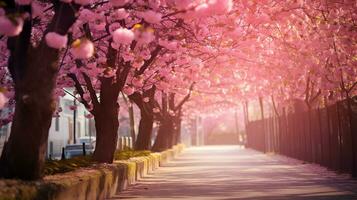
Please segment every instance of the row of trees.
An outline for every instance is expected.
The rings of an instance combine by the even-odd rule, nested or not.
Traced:
[[[265,101],[271,102],[277,115],[281,114],[293,98],[302,100],[308,109],[321,106],[346,98],[351,106],[357,83],[356,34],[357,7],[355,1],[266,0],[262,1],[228,0],[78,0],[45,1],[25,0],[5,0],[0,12],[1,55],[0,62],[1,89],[0,106],[4,106],[5,96],[9,99],[5,106],[15,107],[15,113],[9,113],[1,120],[2,124],[12,121],[11,135],[0,160],[0,176],[11,178],[35,179],[40,177],[51,118],[61,110],[56,103],[64,94],[63,87],[75,87],[74,95],[88,110],[95,121],[97,136],[97,144],[94,158],[99,162],[112,162],[117,138],[119,107],[118,98],[121,93],[140,109],[141,118],[135,149],[149,149],[154,120],[159,121],[159,129],[153,150],[158,151],[168,148],[179,141],[181,117],[226,110],[237,103],[260,99],[262,109]]]
[[[325,109],[337,103],[342,105],[348,117],[344,118],[348,135],[352,161],[351,167],[355,177],[357,165],[355,148],[357,144],[356,132],[354,130],[354,117],[357,112],[357,58],[357,31],[357,5],[355,1],[286,1],[282,2],[272,1],[248,1],[249,6],[244,7],[244,2],[242,2],[243,15],[241,23],[247,23],[239,30],[244,36],[237,44],[236,52],[232,66],[236,66],[217,73],[218,78],[211,85],[210,91],[203,91],[204,95],[196,101],[200,104],[209,105],[219,101],[221,105],[214,108],[222,109],[243,103],[244,116],[247,123],[252,120],[252,106],[259,107],[259,116],[254,119],[263,119],[273,115],[278,118],[295,113],[307,112],[307,129],[294,138],[300,137],[307,141],[311,141],[311,135],[315,134],[313,128],[316,124],[312,122],[314,109]],[[335,137],[336,143],[347,143],[340,137]],[[258,137],[266,137],[263,133],[257,131]],[[216,98],[202,98],[208,94]],[[215,93],[226,93],[219,98]],[[192,101],[190,106],[195,107],[196,103]],[[288,134],[299,134],[296,131]],[[208,112],[213,107],[207,107]],[[321,123],[330,123],[328,120]],[[265,105],[271,105],[270,109]],[[238,97],[241,101],[237,102]]]
[[[189,98],[194,86],[194,76],[187,76],[193,68],[200,67],[200,57],[194,58],[190,55],[205,46],[205,38],[210,37],[210,33],[200,33],[201,26],[197,26],[207,21],[202,17],[212,17],[228,13],[232,8],[232,1],[143,1],[121,0],[101,1],[82,0],[56,1],[8,0],[3,2],[0,14],[1,53],[5,56],[1,64],[2,86],[6,91],[1,92],[2,108],[6,97],[8,100],[7,106],[15,108],[15,113],[9,113],[3,123],[12,121],[11,134],[0,158],[0,176],[7,178],[35,179],[40,178],[44,162],[49,128],[54,114],[60,114],[61,108],[57,104],[59,98],[65,95],[63,88],[74,87],[76,91],[72,95],[87,108],[90,113],[89,117],[94,117],[97,135],[95,152],[93,156],[96,161],[103,163],[112,163],[116,144],[119,124],[118,117],[120,105],[117,98],[121,92],[140,108],[142,118],[135,147],[139,149],[150,149],[152,127],[155,119],[161,123],[153,150],[158,151],[169,148],[179,141],[179,129],[181,121],[182,106]]]

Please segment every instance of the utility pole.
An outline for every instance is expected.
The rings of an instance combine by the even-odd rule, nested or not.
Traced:
[[[77,110],[76,103],[76,99],[74,99],[73,104],[74,104],[73,115],[73,144],[76,144],[76,124]]]
[[[239,129],[238,114],[238,108],[236,108],[235,111],[234,115],[235,113],[235,124],[236,132],[238,139],[238,140],[239,145],[241,143]]]

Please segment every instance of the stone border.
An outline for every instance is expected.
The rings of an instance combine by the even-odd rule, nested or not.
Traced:
[[[0,180],[0,199],[3,200],[95,200],[108,198],[126,189],[148,174],[152,172],[165,163],[173,159],[184,150],[184,145],[180,144],[173,147],[173,148],[160,153],[153,153],[149,156],[132,158],[124,161],[116,161],[112,164],[106,164],[98,165],[88,168],[82,168],[71,172],[44,177],[44,179],[40,181],[33,181],[29,182],[16,180]]]

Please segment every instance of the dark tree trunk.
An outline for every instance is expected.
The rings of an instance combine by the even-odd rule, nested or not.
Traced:
[[[175,122],[174,137],[173,144],[176,145],[180,143],[181,141],[181,117],[179,116],[175,118]]]
[[[56,108],[56,105],[53,99],[53,91],[56,85],[56,79],[59,66],[58,60],[59,54],[59,50],[48,47],[42,39],[38,47],[34,48],[31,45],[32,19],[30,17],[25,20],[22,33],[16,37],[10,37],[7,44],[10,51],[10,55],[8,63],[8,67],[15,85],[15,101],[16,99],[15,111],[9,140],[5,146],[0,159],[0,177],[11,178],[17,178],[27,180],[32,180],[41,178],[44,165],[46,148],[47,148],[48,131],[50,127],[53,113]],[[78,6],[65,3],[60,3],[56,2],[54,5],[55,14],[48,26],[44,34],[53,31],[64,35],[76,20],[75,13],[79,8]],[[11,13],[11,3],[4,8]],[[29,10],[31,6],[22,6],[25,11]]]
[[[136,139],[135,127],[134,114],[133,106],[131,106],[133,105],[129,106],[128,110],[129,114],[130,130],[130,134],[132,138],[133,143],[135,143]]]
[[[355,131],[355,125],[353,122],[353,115],[354,115],[352,107],[353,101],[349,94],[346,94],[347,98],[346,97],[347,105],[347,111],[349,122],[349,130],[351,141],[351,145],[352,153],[351,151],[352,157],[352,167],[351,165],[352,173],[352,177],[357,177],[357,164],[356,149],[356,139],[354,129]]]
[[[137,139],[135,145],[135,149],[140,150],[150,150],[151,146],[151,141],[153,126],[154,120],[153,105],[154,101],[154,97],[156,89],[157,88],[153,87],[152,88],[148,90],[143,92],[143,94],[136,92],[133,94],[129,96],[130,100],[134,102],[138,107],[140,109],[141,117],[139,125],[139,127]],[[145,102],[144,103],[143,98],[149,98],[149,102]]]
[[[172,148],[174,144],[174,136],[175,132],[174,123],[174,119],[170,116],[169,118],[168,116],[167,125],[167,145],[168,143],[167,149]]]
[[[152,113],[147,113],[143,111],[141,111],[141,117],[139,126],[139,130],[137,139],[135,145],[135,149],[140,150],[149,150],[151,146],[151,140],[153,127],[154,117]]]
[[[92,89],[92,101],[94,98],[94,114],[97,133],[96,140],[96,146],[93,157],[97,162],[102,163],[112,163],[117,144],[119,123],[118,117],[119,111],[119,104],[117,103],[118,97],[120,92],[124,86],[131,67],[130,62],[122,63],[118,66],[116,66],[116,59],[118,52],[111,47],[111,43],[110,41],[107,56],[107,65],[114,67],[112,68],[119,67],[122,69],[118,69],[115,80],[112,76],[108,78],[104,77],[100,78],[101,85],[100,90],[100,103],[94,93],[94,89]],[[90,81],[86,81],[87,85],[91,85]]]
[[[155,140],[154,144],[152,148],[152,151],[157,152],[163,151],[169,149],[171,146],[172,148],[172,136],[173,128],[171,119],[167,118],[166,118],[162,120],[161,119],[160,123],[157,136]]]
[[[154,144],[152,148],[152,151],[157,152],[163,151],[167,149],[168,145],[167,143],[166,130],[167,129],[166,127],[167,125],[162,121],[159,126],[156,138]]]
[[[109,107],[105,109],[98,111],[94,116],[97,134],[96,139],[96,146],[95,151],[93,156],[95,160],[101,163],[113,163],[114,153],[116,149],[118,134],[118,129],[119,125],[118,116],[118,110],[117,106],[115,107]]]
[[[98,105],[94,112],[94,116],[97,134],[96,139],[96,147],[94,153],[94,158],[97,162],[104,163],[113,163],[114,153],[116,148],[118,136],[119,120],[118,121],[119,105],[117,101],[119,93],[118,89],[113,84],[112,78],[102,78],[101,80],[100,105]]]
[[[262,127],[263,132],[261,133],[263,136],[263,149],[264,153],[268,152],[266,141],[266,133],[267,135],[266,130],[265,124],[264,113],[264,105],[263,98],[261,97],[259,97],[260,112],[261,116],[262,123],[263,129]]]
[[[52,95],[55,85],[56,74],[52,69],[44,69],[49,66],[39,60],[30,63],[29,70],[33,70],[21,83],[16,85],[16,100],[15,113],[11,129],[11,134],[2,154],[0,162],[0,176],[7,178],[18,178],[27,180],[40,179],[45,159],[45,154],[47,145],[48,131],[50,127],[53,113],[55,109],[55,103]],[[54,54],[50,55],[47,54],[47,58],[52,60],[54,65],[56,59]]]

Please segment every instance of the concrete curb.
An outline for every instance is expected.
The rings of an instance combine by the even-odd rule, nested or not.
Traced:
[[[153,153],[149,156],[132,158],[124,161],[116,161],[112,164],[108,165],[99,165],[88,168],[84,168],[70,172],[46,177],[42,180],[29,182],[16,180],[0,180],[0,200],[99,200],[108,198],[128,188],[128,186],[133,185],[139,180],[155,170],[160,166],[176,157],[184,149],[184,145],[175,145],[172,149],[159,153]]]

